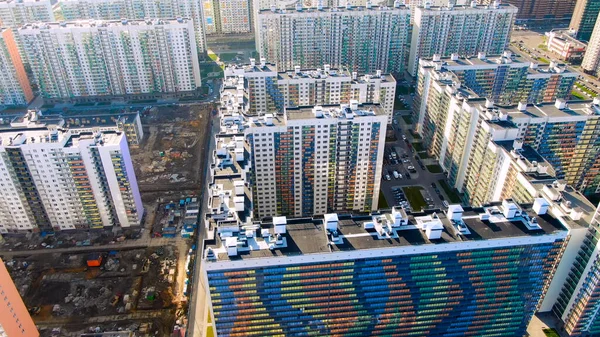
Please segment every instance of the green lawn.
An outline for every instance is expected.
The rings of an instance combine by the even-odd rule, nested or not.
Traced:
[[[224,62],[231,61],[237,56],[237,53],[221,53],[220,55],[219,53],[220,60]]]
[[[402,117],[406,124],[410,125],[411,123],[412,125],[412,117],[407,115],[403,115]]]
[[[212,60],[216,62],[218,58],[218,56],[216,54],[212,53],[208,53],[208,57]]]
[[[459,197],[452,187],[448,184],[445,179],[440,179],[442,180],[438,180],[438,182],[448,197],[450,203],[460,203],[461,201]]]
[[[443,171],[443,170],[440,165],[435,164],[433,165],[426,165],[427,169],[432,173],[442,173]]]
[[[542,63],[544,63],[549,64],[550,62],[549,60],[543,57],[538,57],[540,58],[536,59]]]
[[[581,91],[590,95],[593,97],[594,97],[598,94],[597,93],[590,89],[586,86],[582,84],[578,83],[575,83],[575,86],[581,90],[579,91]],[[583,97],[585,97],[584,95]]]
[[[422,187],[418,186],[411,186],[409,187],[404,187],[402,188],[405,194],[407,199],[411,206],[414,211],[419,211],[427,207],[427,205],[421,193]]]
[[[418,152],[418,156],[422,159],[427,159],[432,157],[425,151],[421,152]]]
[[[215,64],[202,64],[201,66],[200,64],[201,77],[204,79],[209,77],[208,74],[211,73],[217,73],[219,74],[218,78],[224,77],[223,76],[223,70],[219,65]]]
[[[413,138],[419,140],[423,138],[417,133],[413,131],[415,130],[410,129],[410,132],[413,137]]]
[[[394,103],[394,110],[408,110],[409,108],[409,107],[398,99],[396,99]]]
[[[551,328],[547,328],[542,330],[547,337],[560,337],[560,336],[556,330]]]
[[[389,207],[389,206],[382,191],[380,190],[379,196],[378,207],[379,210],[384,209],[388,209]]]
[[[415,151],[420,152],[427,150],[423,147],[422,143],[418,142],[413,142],[412,145],[415,150]]]
[[[584,100],[587,98],[584,95],[575,90],[574,89],[571,93],[571,96],[580,100]]]

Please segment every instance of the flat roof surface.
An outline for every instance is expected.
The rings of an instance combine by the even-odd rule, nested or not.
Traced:
[[[479,215],[487,211],[501,211],[501,203],[495,203],[489,206],[478,208],[465,207],[462,219],[470,232],[468,235],[460,235],[448,217],[442,212],[427,212],[408,215],[408,225],[395,227],[394,234],[386,238],[381,238],[375,229],[364,229],[364,222],[372,222],[372,217],[368,215],[361,216],[339,215],[338,231],[341,236],[341,242],[330,242],[322,218],[314,218],[287,219],[287,232],[285,236],[285,247],[278,247],[273,250],[268,249],[250,250],[239,250],[238,255],[229,257],[225,251],[218,251],[222,244],[218,236],[216,244],[207,246],[217,250],[218,260],[228,260],[321,253],[367,249],[430,244],[439,244],[470,241],[545,235],[567,230],[560,221],[548,214],[538,215],[533,212],[530,204],[525,207],[521,206],[522,212],[532,218],[536,217],[539,229],[531,230],[526,226],[523,218],[506,219],[501,215],[496,215],[487,220],[481,220]],[[435,213],[444,227],[440,239],[431,240],[427,238],[425,231],[416,227],[418,218],[422,216],[433,215]],[[266,245],[259,232],[248,246],[255,246]],[[260,229],[266,229],[273,233],[273,223],[262,223]]]
[[[275,15],[280,14],[284,15],[287,14],[297,14],[320,13],[351,13],[374,12],[378,13],[386,11],[405,11],[408,15],[410,10],[408,6],[401,5],[398,7],[381,7],[374,5],[370,9],[363,6],[352,6],[349,10],[346,6],[334,7],[323,7],[322,9],[312,8],[314,7],[303,8],[299,11],[294,8],[286,8],[283,10],[278,8],[273,11],[269,9],[259,10],[259,14],[271,14]]]
[[[531,104],[527,106],[526,110],[520,111],[517,106],[503,107],[499,106],[497,107],[500,111],[508,113],[510,118],[557,118],[564,117],[566,118],[571,117],[600,115],[600,107],[592,105],[592,101],[572,101],[567,103],[567,107],[563,109],[556,108],[555,103],[545,103],[533,105]]]

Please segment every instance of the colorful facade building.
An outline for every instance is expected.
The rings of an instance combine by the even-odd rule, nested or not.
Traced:
[[[0,178],[5,192],[0,199],[0,234],[34,231],[52,231],[59,230],[139,226],[144,212],[126,139],[123,133],[111,131],[91,133],[78,133],[63,129],[51,129],[40,127],[27,131],[19,131],[30,122],[26,120],[14,124],[0,134],[1,141],[0,154],[0,170],[7,173]]]
[[[264,58],[259,65],[251,58],[251,64],[242,66],[231,66],[225,69],[225,77],[234,80],[239,79],[240,94],[243,94],[247,109],[246,113],[252,115],[268,113],[283,113],[285,107],[289,108],[322,105],[338,105],[351,100],[357,100],[359,104],[370,103],[375,103],[380,105],[388,116],[390,125],[393,113],[394,97],[397,83],[391,74],[384,74],[380,71],[370,74],[360,76],[355,72],[351,73],[345,69],[332,69],[329,64],[317,69],[304,70],[297,67],[294,71],[282,72],[277,72],[274,65],[266,63]]]
[[[66,100],[95,102],[101,100],[107,101],[119,96],[128,99],[145,99],[165,97],[179,98],[193,95],[201,84],[200,71],[192,21],[187,19],[164,20],[156,19],[135,21],[87,21],[81,22],[29,24],[19,29],[23,48],[30,61],[34,79],[44,99],[51,101],[62,101]]]
[[[594,29],[600,10],[600,0],[578,0],[568,29],[575,31],[575,37],[579,40],[586,41],[590,41],[591,35]]]
[[[39,333],[9,273],[3,261],[0,258],[0,295],[0,308],[3,315],[0,315],[0,336],[5,337],[21,336],[26,337],[38,337]]]
[[[412,34],[410,53],[408,61],[408,72],[416,77],[420,58],[430,58],[437,54],[443,57],[449,57],[453,54],[470,57],[483,53],[491,55],[501,55],[509,45],[510,37],[517,13],[517,8],[508,4],[501,4],[496,1],[491,5],[478,5],[473,1],[470,6],[439,7],[427,5],[416,9]]]
[[[294,9],[275,9],[259,11],[257,15],[256,37],[258,54],[268,62],[276,64],[279,71],[293,71],[298,66],[302,69],[316,69],[328,63],[333,68],[346,68],[350,71],[366,74],[380,70],[385,73],[403,74],[409,50],[410,10],[396,1],[393,8],[368,5],[364,7],[353,7],[349,4],[345,7],[331,8],[320,6],[316,8],[304,8],[300,5]]]
[[[178,17],[189,18],[193,23],[197,52],[199,56],[206,52],[206,47],[205,28],[202,4],[200,1],[182,0],[160,0],[156,1],[144,0],[59,0],[58,5],[65,20],[70,21],[95,19],[93,20],[119,20],[124,19],[134,20],[159,19],[170,20]],[[34,22],[50,22],[55,20],[39,20]]]
[[[600,77],[600,21],[598,19],[590,39],[589,48],[584,57],[582,64],[582,68],[584,72]]]
[[[0,31],[0,69],[2,69],[0,72],[0,105],[5,106],[25,106],[34,99],[34,95],[29,82],[13,31],[11,28],[2,28]]]
[[[242,227],[217,235],[219,227],[215,228],[214,242],[205,246],[202,276],[210,303],[211,317],[218,336],[285,336],[328,335],[361,336],[369,335],[430,336],[522,336],[549,285],[566,238],[569,219],[555,217],[535,205],[520,206],[509,200],[479,208],[463,208],[453,204],[445,213],[407,214],[402,208],[371,216],[358,216],[327,214],[322,218],[297,218],[275,217],[272,221],[256,223],[254,228]]]
[[[377,209],[387,121],[387,117],[378,105],[360,105],[352,100],[350,105],[297,108],[287,108],[285,114],[274,116],[270,114],[250,120],[245,134],[251,144],[255,214],[259,218],[280,215],[311,216],[315,214],[324,214],[331,211],[360,212],[368,212]]]

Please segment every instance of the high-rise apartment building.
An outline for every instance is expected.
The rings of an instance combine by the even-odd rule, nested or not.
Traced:
[[[174,97],[192,96],[201,84],[199,64],[192,20],[185,19],[167,20],[155,19],[134,21],[106,21],[30,24],[19,29],[23,48],[30,62],[34,79],[43,97],[48,100],[73,100],[86,101],[109,100],[114,96],[143,99],[165,96]]]
[[[569,27],[570,29],[575,31],[577,40],[590,41],[590,38],[600,12],[600,0],[578,0]]]
[[[127,227],[140,225],[144,211],[125,135],[119,132],[75,133],[62,129],[48,129],[42,126],[28,130],[22,127],[31,121],[26,120],[0,132],[0,169],[3,173],[0,177],[0,183],[4,192],[0,198],[0,233],[98,228],[116,226]]]
[[[507,47],[510,40],[510,36],[517,12],[517,8],[508,4],[499,4],[496,0],[491,6],[478,5],[474,2],[469,6],[438,7],[427,5],[416,9],[412,34],[411,47],[408,62],[408,71],[415,77],[417,73],[420,58],[430,58],[436,55],[447,57],[454,53],[464,56],[474,56],[479,53],[494,54],[501,54]]]
[[[55,21],[52,5],[50,0],[8,0],[0,2],[0,22],[3,27],[8,27],[16,29],[28,23],[43,22],[50,22]]]
[[[553,307],[542,306],[541,311],[552,311],[561,321],[561,328],[568,336],[579,337],[590,337],[600,334],[600,319],[597,308],[600,290],[600,281],[597,275],[600,273],[597,263],[599,251],[600,231],[600,206],[596,211],[590,224],[586,235],[581,244],[580,249],[569,270],[564,273],[566,277],[562,278],[560,283],[562,287],[557,299],[549,303]]]
[[[416,129],[422,136],[429,153],[436,158],[447,173],[450,183],[462,193],[464,200],[471,204],[478,205],[508,197],[514,198],[513,187],[517,174],[525,169],[519,167],[531,167],[549,174],[552,179],[563,179],[576,189],[587,194],[597,193],[600,186],[600,173],[597,167],[600,157],[596,149],[600,141],[598,122],[600,118],[599,101],[567,104],[564,100],[558,99],[553,103],[540,103],[532,106],[522,102],[514,106],[496,106],[492,100],[482,98],[458,81],[446,78],[424,75],[419,78],[417,101],[415,108]],[[518,159],[529,158],[530,164],[519,164]]]
[[[379,70],[385,73],[401,74],[405,69],[405,65],[409,50],[410,10],[397,0],[393,8],[375,6],[332,8],[303,8],[299,5],[294,9],[276,9],[259,11],[257,15],[256,39],[258,50],[262,58],[277,65],[279,71],[289,71],[298,66],[302,69],[315,69],[327,64],[334,68],[346,67],[349,71],[364,74],[373,73]]]
[[[593,74],[600,77],[600,20],[597,20],[596,24],[590,39],[587,50],[583,59],[582,65],[582,69],[587,73]]]
[[[23,63],[12,28],[0,28],[0,105],[7,106],[26,106],[34,97]]]
[[[577,0],[504,0],[501,2],[513,5],[519,9],[517,16],[517,22],[521,22],[549,20],[570,20],[572,16]],[[493,0],[479,0],[478,3],[488,5],[493,4]]]
[[[202,265],[202,280],[205,286],[217,335],[225,337],[330,335],[361,336],[373,335],[408,336],[522,336],[542,297],[548,287],[572,220],[553,216],[546,207],[537,204],[519,205],[509,200],[479,208],[465,208],[452,204],[446,213],[407,214],[402,208],[372,216],[358,216],[327,214],[323,217],[294,219],[279,217],[242,227],[224,223],[210,229],[212,243],[207,244]]]
[[[567,99],[578,76],[564,65],[553,62],[549,65],[538,64],[523,55],[506,50],[503,54],[487,56],[481,52],[477,57],[466,58],[453,54],[449,57],[440,57],[436,55],[431,59],[420,61],[416,94],[414,102],[414,117],[417,122],[417,130],[424,128],[423,119],[426,115],[429,108],[434,110],[447,109],[450,101],[449,97],[462,88],[465,95],[488,98],[499,105],[514,105],[520,103],[528,103],[533,104],[547,102],[554,102],[558,99]]]
[[[389,124],[393,115],[394,97],[397,82],[391,74],[384,74],[380,71],[370,74],[360,76],[355,72],[351,73],[345,69],[333,69],[328,65],[324,65],[320,68],[307,70],[297,68],[293,71],[283,72],[277,72],[274,65],[266,63],[264,59],[258,64],[251,58],[251,64],[242,66],[231,66],[225,69],[226,86],[240,88],[239,92],[245,99],[245,113],[252,115],[270,113],[283,113],[285,108],[325,105],[339,105],[354,99],[360,104],[369,103],[379,104],[389,118]]]
[[[194,34],[196,42],[197,53],[202,54],[206,52],[206,47],[203,12],[201,1],[183,0],[160,0],[156,1],[142,0],[60,0],[58,4],[65,20],[70,21],[85,19],[106,20],[118,20],[125,19],[132,20],[159,19],[169,20],[180,17],[192,19],[194,28]],[[40,20],[43,21],[55,21],[53,20]]]
[[[0,296],[0,310],[3,314],[0,317],[0,337],[15,337],[19,336],[26,337],[38,337],[39,333],[8,271],[2,259],[0,259]]]
[[[348,105],[287,108],[284,115],[275,115],[268,114],[262,117],[250,119],[248,126],[244,131],[251,145],[255,216],[261,218],[280,215],[307,216],[335,211],[346,212],[369,212],[377,209],[387,122],[388,118],[378,105],[359,105],[355,100]]]
[[[251,0],[211,0],[212,4],[203,6],[208,15],[205,19],[207,24],[207,34],[223,34],[248,33],[252,31],[252,7]]]

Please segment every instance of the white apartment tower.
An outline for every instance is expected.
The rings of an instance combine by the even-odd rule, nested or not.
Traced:
[[[393,8],[368,5],[364,7],[353,7],[349,5],[339,8],[328,8],[320,6],[316,8],[303,8],[300,4],[294,9],[278,9],[274,7],[270,10],[261,10],[257,15],[256,39],[258,52],[268,62],[275,63],[280,71],[289,71],[299,67],[303,69],[316,69],[328,63],[333,68],[347,67],[351,71],[363,74],[370,73],[380,70],[385,73],[399,74],[405,70],[405,62],[409,52],[410,10],[397,0]]]
[[[196,41],[197,52],[202,55],[206,50],[203,10],[201,1],[183,0],[159,0],[155,1],[143,0],[60,0],[59,5],[65,20],[70,21],[84,19],[109,20],[120,20],[124,18],[131,20],[157,19],[171,19],[179,17],[188,18],[192,20],[194,28],[194,34]]]
[[[23,63],[12,28],[0,28],[0,105],[5,106],[26,106],[34,97]]]
[[[434,55],[449,56],[454,53],[466,56],[478,55],[478,53],[495,54],[501,54],[508,45],[513,25],[515,21],[518,9],[510,4],[501,4],[497,1],[490,5],[477,5],[474,0],[470,6],[454,6],[440,7],[427,5],[416,9],[412,33],[411,48],[408,63],[408,70],[414,77],[418,70],[418,62],[420,58],[430,58]]]
[[[251,58],[251,64],[242,66],[231,66],[225,69],[225,77],[230,79],[236,77],[244,84],[241,92],[247,101],[246,112],[253,115],[278,112],[283,114],[284,108],[324,105],[339,105],[352,100],[357,100],[359,104],[371,103],[379,104],[391,122],[393,111],[396,80],[391,74],[385,74],[380,71],[363,75],[343,69],[335,69],[328,65],[324,65],[316,69],[298,69],[286,72],[277,72],[274,65],[265,63],[264,58],[259,65]]]
[[[268,115],[252,118],[244,132],[251,145],[254,192],[253,202],[255,216],[261,218],[279,215],[308,216],[336,211],[351,212],[368,212],[377,209],[387,122],[387,117],[377,105],[360,105],[354,100],[349,105],[299,108],[286,109],[285,115]]]
[[[38,128],[34,130],[8,129],[0,133],[0,185],[4,192],[0,197],[0,233],[98,228],[114,226],[127,227],[140,225],[144,210],[138,189],[125,135],[117,132],[90,133],[73,134],[68,131]]]
[[[167,20],[156,19],[133,21],[103,21],[31,24],[24,26],[19,30],[24,50],[30,62],[34,78],[44,98],[52,100],[77,99],[94,99],[104,96],[118,96],[147,97],[154,94],[158,95],[167,94],[177,97],[188,95],[200,86],[200,71],[192,21],[187,19],[177,19]]]
[[[9,0],[0,2],[0,21],[3,27],[18,28],[23,25],[36,22],[48,22],[55,21],[55,18],[50,0]]]
[[[600,77],[600,20],[597,20],[593,31],[583,60],[582,65],[583,70],[587,73],[593,74]]]

